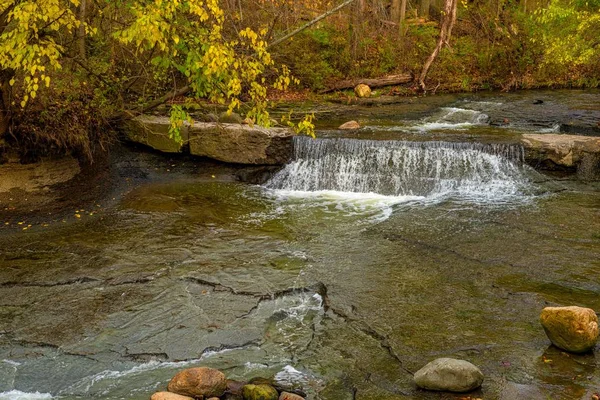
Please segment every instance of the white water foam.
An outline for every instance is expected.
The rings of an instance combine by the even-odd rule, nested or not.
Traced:
[[[319,207],[325,213],[337,214],[340,212],[348,216],[357,215],[366,216],[371,221],[376,222],[386,220],[392,214],[394,206],[401,204],[413,202],[425,203],[428,199],[423,196],[391,196],[370,192],[365,193],[328,190],[321,190],[311,191],[299,190],[267,189],[267,194],[281,202],[285,202],[289,205],[300,204],[306,207],[306,200],[310,201],[309,205],[312,207]],[[277,209],[281,210],[282,206]]]
[[[180,369],[191,365],[195,365],[211,357],[236,350],[236,348],[231,348],[218,351],[206,351],[200,358],[190,360],[175,362],[169,362],[153,360],[142,364],[137,365],[129,369],[119,371],[115,370],[106,370],[84,378],[78,382],[61,391],[60,394],[81,393],[87,393],[97,384],[108,380],[117,382],[121,379],[129,376],[133,376],[160,369]]]
[[[490,204],[502,204],[527,200],[531,182],[527,175],[530,171],[523,163],[523,148],[517,145],[433,142],[411,142],[344,139],[326,139],[316,140],[297,138],[295,142],[295,159],[263,185],[269,194],[287,206],[299,208],[316,207],[324,213],[343,213],[347,215],[362,215],[379,220],[387,219],[397,205],[415,203],[426,205],[449,199]]]
[[[0,392],[0,400],[40,400],[53,399],[52,395],[46,393],[32,392],[24,392],[17,390],[13,390],[8,392]]]
[[[560,124],[556,123],[558,124],[555,124],[551,127],[538,130],[539,133],[560,133]]]
[[[440,113],[431,117],[425,118],[422,122],[408,128],[414,130],[422,131],[445,130],[449,129],[456,130],[466,129],[473,126],[480,125],[487,125],[489,119],[488,115],[480,111],[453,107],[449,107],[445,108],[442,108]]]
[[[274,376],[274,381],[282,385],[298,386],[302,386],[306,384],[311,380],[310,376],[300,371],[289,365],[286,365],[283,369]]]

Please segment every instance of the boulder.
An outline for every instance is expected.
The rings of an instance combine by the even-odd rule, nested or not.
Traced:
[[[225,391],[227,386],[225,374],[215,369],[202,367],[192,368],[181,371],[174,376],[168,385],[168,391],[186,396],[197,397],[201,396],[208,397],[220,397]]]
[[[418,387],[429,390],[456,392],[461,393],[471,391],[481,386],[484,377],[481,371],[475,366],[467,361],[448,358],[439,358],[429,363],[414,374],[414,381]]]
[[[338,129],[343,130],[356,130],[360,129],[360,124],[356,121],[352,120],[341,125]]]
[[[239,124],[243,123],[244,119],[238,114],[234,112],[229,113],[227,112],[221,112],[223,113],[219,114],[218,121],[221,123]]]
[[[228,379],[226,385],[226,393],[232,394],[235,395],[242,395],[242,390],[246,383],[238,381]]]
[[[257,384],[259,385],[252,384],[248,384],[243,387],[242,391],[244,400],[279,400],[279,394],[276,389],[269,385],[265,384]]]
[[[282,392],[279,397],[279,400],[304,400],[304,398],[296,394],[291,393],[287,392]]]
[[[354,88],[354,92],[357,97],[362,98],[370,97],[371,95],[371,89],[368,85],[364,84],[359,84]]]
[[[166,117],[143,115],[125,123],[123,130],[127,138],[131,141],[145,145],[162,152],[171,153],[177,153],[182,152],[183,144],[187,142],[189,138],[188,133],[188,124],[184,123],[180,130],[181,141],[178,141],[169,135],[170,123],[170,119]]]
[[[291,159],[293,147],[292,140],[295,132],[286,128],[265,128],[255,125],[254,126],[233,124],[196,123],[189,128],[190,153],[197,156],[203,156],[230,163],[264,165],[281,165],[286,163]]]
[[[539,162],[550,161],[558,166],[569,168],[574,168],[578,166],[584,158],[600,154],[600,137],[580,136],[576,135],[554,134],[524,134],[521,141],[526,151],[526,160]]]
[[[185,396],[169,392],[156,392],[158,393],[154,393],[151,397],[150,400],[195,400],[191,397]]]
[[[557,347],[564,350],[575,353],[583,353],[591,350],[595,347],[598,337],[599,332],[597,315],[592,309],[573,306],[568,307],[547,307],[543,309],[540,318],[541,323],[550,341]]]

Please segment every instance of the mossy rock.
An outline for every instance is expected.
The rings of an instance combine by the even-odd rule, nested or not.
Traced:
[[[257,384],[259,385],[252,384],[248,384],[243,387],[242,392],[244,400],[278,400],[279,394],[276,389],[269,385],[265,384]]]
[[[243,122],[243,118],[238,114],[233,112],[231,113],[224,112],[219,115],[219,122],[222,123],[229,123],[242,124]]]

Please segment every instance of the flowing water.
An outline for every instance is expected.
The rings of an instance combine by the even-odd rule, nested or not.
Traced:
[[[521,130],[545,130],[563,122],[554,120],[539,126],[510,113],[512,126],[490,126],[496,109],[509,107],[516,98],[466,100],[459,98],[430,106],[428,113],[408,114],[399,106],[353,110],[371,117],[358,133],[343,134],[323,124],[319,140],[297,138],[294,160],[260,186],[225,179],[220,166],[197,172],[142,180],[107,204],[103,199],[60,220],[25,231],[7,230],[0,237],[0,399],[147,399],[152,392],[163,388],[176,371],[195,365],[219,368],[232,378],[271,377],[283,384],[302,388],[314,399],[441,399],[465,397],[421,391],[412,384],[412,373],[433,359],[444,356],[466,359],[479,366],[486,376],[482,389],[469,396],[487,399],[588,399],[600,389],[597,354],[569,355],[551,347],[538,321],[541,309],[548,305],[580,305],[600,310],[600,195],[598,183],[550,179],[524,164],[522,149],[509,141]],[[599,113],[580,101],[581,113]]]

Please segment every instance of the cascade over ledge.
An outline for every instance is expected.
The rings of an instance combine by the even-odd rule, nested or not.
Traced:
[[[228,163],[251,165],[284,165],[292,159],[294,130],[287,128],[265,128],[260,126],[230,123],[204,122],[184,123],[181,129],[181,143],[169,136],[170,121],[168,117],[158,116],[142,115],[124,125],[124,133],[128,140],[148,146],[156,150],[167,153],[187,153],[192,155],[206,157]],[[550,169],[561,168],[571,171],[584,172],[587,178],[600,179],[600,137],[558,134],[522,134],[520,141],[525,150],[525,160],[538,169]]]

